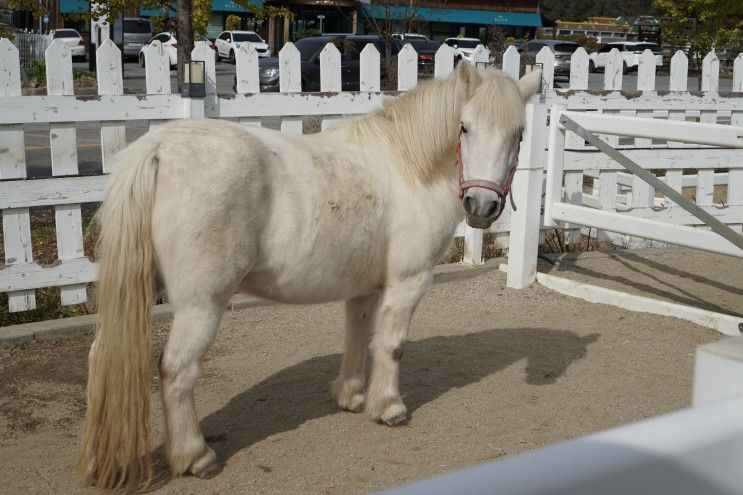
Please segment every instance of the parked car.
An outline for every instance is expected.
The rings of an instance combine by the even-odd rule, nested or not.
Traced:
[[[423,39],[414,39],[403,39],[405,40],[396,39],[393,51],[393,55],[396,55],[404,45],[409,44],[414,48],[418,55],[418,67],[421,72],[429,72],[433,70],[435,61],[435,55],[441,44],[440,42]]]
[[[123,55],[125,59],[137,59],[143,45],[144,46],[153,37],[151,25],[149,19],[136,17],[124,17],[123,19],[119,18],[114,22],[114,31],[121,28],[121,24],[123,21]]]
[[[177,40],[172,33],[163,32],[156,35],[144,45],[142,47],[138,56],[140,66],[145,68],[145,63],[144,50],[155,40],[160,41],[167,51],[170,61],[170,67],[173,68],[177,65],[177,53],[178,45]],[[196,35],[193,41],[205,41],[212,50],[215,50],[215,43],[202,35]]]
[[[453,48],[455,53],[455,61],[465,60],[472,63],[472,56],[477,46],[483,44],[481,40],[476,38],[453,37],[445,39],[444,43],[445,43]]]
[[[427,36],[421,34],[415,33],[395,33],[391,35],[391,38],[399,40],[430,40]]]
[[[383,41],[377,35],[350,35],[346,36],[319,36],[300,39],[294,43],[300,54],[301,66],[301,83],[303,91],[320,91],[320,53],[328,43],[335,43],[341,53],[341,78],[343,90],[359,90],[360,53],[368,43],[373,43],[380,53],[381,65],[380,69],[382,80],[386,76],[386,72],[384,63],[385,49]],[[265,92],[279,91],[279,62],[277,57],[267,57],[259,60],[259,77],[260,91]]]
[[[577,43],[568,41],[543,39],[535,39],[527,42],[523,51],[526,55],[534,57],[546,46],[554,53],[554,75],[565,75],[570,73],[570,62],[572,55],[579,47]]]
[[[84,61],[86,58],[86,49],[85,42],[79,32],[74,29],[64,29],[52,30],[48,35],[53,39],[60,39],[69,47],[73,61]]]
[[[623,72],[625,73],[631,70],[636,70],[639,66],[640,55],[648,48],[654,53],[656,66],[659,67],[663,65],[663,53],[662,49],[658,44],[646,42],[612,42],[604,45],[596,52],[590,54],[589,67],[589,71],[604,70],[606,65],[606,60],[611,50],[616,48],[622,56],[623,60]]]
[[[227,58],[230,63],[235,64],[235,55],[242,44],[247,42],[251,44],[258,54],[258,58],[266,58],[271,56],[271,52],[268,44],[256,33],[252,31],[224,31],[215,39],[217,61],[223,58]]]

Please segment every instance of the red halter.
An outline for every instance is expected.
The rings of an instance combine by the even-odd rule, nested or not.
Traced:
[[[506,197],[509,197],[513,211],[516,211],[516,206],[514,202],[512,193],[509,195],[513,179],[516,171],[516,167],[511,168],[506,181],[504,185],[502,186],[495,182],[487,180],[477,179],[464,181],[463,171],[463,163],[461,155],[461,136],[462,132],[460,128],[459,138],[456,147],[457,160],[455,164],[459,170],[459,197],[462,199],[466,190],[473,187],[477,187],[490,190],[496,193],[500,200],[500,205],[495,217],[496,220],[502,213],[505,207],[505,203]]]

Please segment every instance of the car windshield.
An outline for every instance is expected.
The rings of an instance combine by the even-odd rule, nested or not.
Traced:
[[[58,30],[60,31],[55,31],[54,36],[55,40],[57,38],[79,38],[80,36],[76,31],[70,30]]]
[[[460,48],[475,48],[482,43],[478,40],[455,40],[452,44],[456,45]]]
[[[257,34],[253,33],[232,33],[233,41],[238,42],[246,42],[261,43],[264,41]]]
[[[554,52],[571,53],[575,52],[579,46],[579,45],[571,43],[559,43],[554,45]]]
[[[124,32],[129,33],[150,33],[151,29],[150,22],[144,19],[124,19]]]
[[[307,38],[296,41],[295,46],[300,51],[300,59],[303,61],[309,61],[325,46],[328,41],[329,40],[313,38],[315,39],[308,38]]]

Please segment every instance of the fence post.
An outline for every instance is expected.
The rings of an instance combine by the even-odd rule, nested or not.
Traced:
[[[339,92],[342,90],[341,67],[341,54],[337,47],[332,43],[328,43],[323,49],[320,54],[320,88],[321,92]],[[326,118],[321,121],[321,130],[325,130],[340,119],[336,118]]]
[[[517,209],[511,213],[511,225],[509,243],[507,286],[516,289],[523,288],[536,280],[536,274],[542,200],[543,166],[545,162],[547,106],[542,103],[532,103],[527,106],[527,121],[517,171],[514,178],[512,192],[516,202]]]
[[[96,51],[96,60],[98,91],[98,95],[123,95],[122,65],[120,49],[109,39],[104,41]],[[102,122],[100,131],[101,139],[102,168],[104,173],[111,172],[113,156],[126,146],[126,130],[124,121],[112,121],[110,122]]]
[[[360,91],[364,92],[379,91],[381,86],[380,83],[380,55],[378,50],[372,43],[368,43],[361,52],[360,57]]]
[[[291,42],[287,42],[279,52],[279,79],[280,92],[285,93],[298,93],[302,91],[300,52]],[[303,121],[301,117],[282,117],[281,124],[281,131],[290,134],[296,134],[298,135],[303,133]]]
[[[418,67],[418,55],[414,48],[408,43],[399,51],[397,60],[398,64],[397,68],[398,72],[398,91],[406,91],[411,89],[417,85]]]
[[[3,239],[6,265],[33,263],[33,258],[29,208],[14,208],[2,210]],[[0,129],[0,147],[6,150],[3,158],[0,162],[0,179],[17,179],[27,177],[23,125],[2,125]],[[22,93],[19,51],[8,39],[0,39],[0,68],[0,97],[20,97]],[[24,290],[8,293],[8,304],[10,312],[30,310],[36,307],[35,290]]]

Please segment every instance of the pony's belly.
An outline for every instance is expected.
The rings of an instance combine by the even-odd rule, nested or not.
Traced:
[[[272,270],[261,270],[252,272],[240,283],[240,290],[255,296],[284,303],[303,304],[311,304],[345,300],[362,295],[376,292],[382,287],[378,277],[369,277],[370,273],[367,270],[367,276],[360,276],[356,273],[348,273],[344,274],[332,269],[328,270],[317,268],[316,270],[298,269],[276,271]]]

